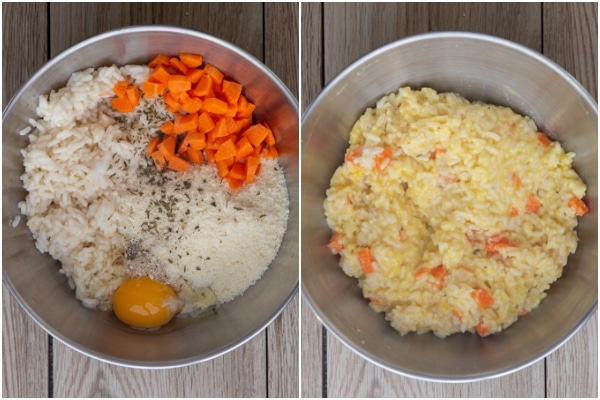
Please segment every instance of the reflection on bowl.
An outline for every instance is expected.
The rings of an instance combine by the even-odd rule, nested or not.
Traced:
[[[382,47],[361,58],[343,71],[322,91],[302,119],[302,294],[325,327],[351,349],[366,359],[390,371],[421,379],[454,382],[479,380],[510,373],[534,363],[556,349],[571,337],[597,308],[597,105],[587,92],[567,73],[548,59],[524,47],[499,38],[472,33],[442,32],[409,37]],[[383,315],[373,312],[365,301],[355,279],[347,277],[338,265],[338,259],[327,248],[331,233],[324,216],[323,203],[332,174],[343,161],[351,128],[358,117],[384,95],[395,92],[403,85],[415,88],[429,87],[439,92],[456,92],[469,99],[510,107],[520,114],[530,116],[540,129],[561,142],[564,148],[577,154],[573,166],[588,186],[587,197],[591,212],[580,219],[578,228],[579,242],[577,251],[570,258],[561,278],[555,282],[538,308],[502,332],[485,338],[470,334],[454,334],[442,340],[431,334],[401,336],[384,320]]]
[[[67,345],[89,356],[120,365],[144,368],[176,367],[204,361],[221,355],[245,343],[261,331],[277,317],[296,292],[298,284],[298,222],[299,215],[298,194],[299,172],[298,145],[299,124],[297,103],[289,91],[267,67],[246,52],[224,41],[196,31],[164,26],[139,26],[110,31],[79,43],[52,59],[25,84],[8,105],[3,116],[3,282],[25,311],[44,329]],[[284,171],[290,204],[288,225],[277,255],[264,275],[241,296],[221,306],[217,313],[208,311],[196,318],[177,318],[160,330],[140,333],[126,327],[112,314],[84,308],[70,289],[57,261],[37,250],[31,234],[24,222],[11,226],[19,211],[17,205],[27,195],[19,178],[23,172],[23,162],[20,152],[27,144],[27,138],[18,134],[36,114],[38,96],[63,86],[73,72],[92,67],[146,63],[158,54],[177,55],[183,52],[201,54],[227,76],[243,85],[246,96],[257,105],[254,115],[257,120],[266,122],[272,129],[279,142],[279,162]]]

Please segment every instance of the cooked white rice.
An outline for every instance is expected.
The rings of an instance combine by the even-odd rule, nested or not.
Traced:
[[[571,166],[574,153],[565,153],[558,142],[542,145],[533,120],[517,114],[508,108],[470,102],[455,93],[439,94],[431,89],[414,90],[402,88],[397,92],[384,97],[362,115],[352,129],[345,161],[333,175],[324,205],[328,223],[334,233],[332,249],[340,255],[340,264],[346,274],[357,278],[364,295],[375,311],[385,313],[386,318],[400,334],[432,332],[441,337],[458,332],[476,332],[483,336],[502,330],[539,305],[551,283],[560,277],[568,256],[577,248],[577,217],[568,204],[571,199],[584,197],[586,187]],[[372,263],[365,268],[359,260],[360,249],[369,249]],[[385,148],[391,157],[383,157]]]
[[[30,145],[22,151],[25,169],[22,180],[28,194],[20,206],[40,252],[46,252],[59,261],[77,297],[87,307],[110,310],[114,292],[123,281],[132,276],[146,275],[171,285],[186,302],[184,313],[229,301],[243,292],[263,275],[277,252],[286,229],[289,210],[285,178],[277,160],[263,159],[261,170],[254,183],[232,192],[211,165],[193,166],[187,173],[171,172],[158,173],[144,153],[148,142],[165,120],[173,118],[160,100],[142,100],[134,113],[126,116],[112,109],[109,102],[114,84],[125,79],[139,85],[148,78],[150,70],[144,66],[111,66],[74,73],[65,87],[39,99],[38,120],[32,120],[33,132],[25,129],[20,133],[29,135]]]

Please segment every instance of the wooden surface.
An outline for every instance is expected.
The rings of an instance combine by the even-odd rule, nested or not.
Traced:
[[[295,297],[275,322],[245,345],[217,359],[193,366],[164,370],[147,370],[118,367],[86,357],[50,337],[26,315],[3,286],[3,310],[2,393],[4,397],[293,397],[299,397],[299,296]],[[20,86],[49,59],[73,44],[104,31],[130,25],[163,24],[195,29],[224,39],[244,49],[262,61],[282,79],[297,98],[299,93],[298,75],[299,49],[299,4],[273,4],[251,3],[238,4],[204,3],[75,3],[71,4],[21,3],[2,5],[3,29],[3,109]]]
[[[297,4],[158,4],[73,4],[24,3],[3,5],[3,108],[22,84],[50,58],[74,43],[106,30],[128,25],[149,24],[171,24],[200,30],[232,42],[265,62],[298,97],[299,91],[298,79],[302,81],[301,110],[305,110],[325,84],[350,63],[376,47],[411,34],[441,30],[463,30],[489,33],[516,41],[545,54],[572,74],[597,98],[597,4],[536,3],[460,4],[334,4],[306,3],[301,5],[301,23],[299,27]],[[296,397],[526,397],[597,397],[598,376],[597,355],[597,314],[565,345],[544,360],[510,376],[469,384],[446,384],[425,382],[389,373],[364,361],[327,333],[304,303],[298,305],[298,295],[273,324],[247,344],[222,357],[198,365],[170,370],[142,370],[117,367],[83,356],[50,337],[24,313],[3,287],[3,345],[2,394],[6,397]],[[300,335],[302,357],[299,363],[298,333],[301,308]],[[302,49],[298,55],[298,30],[300,30]]]
[[[301,8],[301,110],[305,111],[322,87],[346,66],[375,48],[408,35],[441,30],[462,30],[491,34],[515,41],[543,53],[563,67],[582,83],[592,96],[597,98],[597,3],[576,4],[568,3],[543,4],[539,3],[415,3],[406,4],[391,3],[379,4],[367,3],[339,4],[302,3]],[[474,383],[462,384],[431,383],[401,376],[385,371],[363,360],[323,329],[307,305],[303,302],[301,325],[301,396],[307,397],[598,397],[598,359],[597,312],[569,342],[544,360],[508,376]]]

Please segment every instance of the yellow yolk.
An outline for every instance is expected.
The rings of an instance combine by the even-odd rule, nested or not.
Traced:
[[[168,323],[181,308],[181,302],[171,287],[147,277],[127,279],[116,291],[113,300],[113,309],[116,316],[123,322],[133,327],[140,328],[156,328]]]

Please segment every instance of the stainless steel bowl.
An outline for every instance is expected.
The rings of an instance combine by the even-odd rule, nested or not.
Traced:
[[[325,327],[342,342],[364,358],[388,370],[408,376],[427,380],[448,382],[473,381],[507,374],[528,366],[546,356],[567,341],[597,308],[597,205],[598,186],[597,171],[597,104],[576,80],[550,60],[531,50],[502,39],[473,33],[443,32],[409,37],[382,47],[358,60],[343,71],[323,90],[302,119],[301,272],[302,294]],[[486,338],[470,334],[456,334],[441,340],[431,334],[401,336],[387,324],[382,314],[375,314],[363,299],[355,279],[347,277],[338,266],[338,259],[325,247],[331,235],[324,216],[323,201],[332,173],[342,163],[351,127],[357,118],[378,99],[404,85],[419,88],[425,86],[441,91],[455,91],[468,98],[511,107],[517,112],[530,116],[541,129],[560,141],[567,150],[576,152],[574,166],[588,186],[587,197],[591,212],[580,219],[578,250],[570,258],[562,276],[551,288],[539,307],[504,331]]]
[[[299,162],[299,122],[297,102],[286,87],[266,66],[244,51],[224,41],[196,31],[164,26],[140,26],[111,31],[81,42],[52,59],[24,85],[9,104],[3,114],[3,214],[2,218],[3,248],[3,282],[18,302],[39,325],[56,338],[72,348],[92,357],[119,365],[146,368],[176,367],[204,361],[221,355],[247,342],[277,317],[298,290]],[[19,177],[23,172],[22,158],[19,151],[27,145],[26,138],[17,134],[35,115],[38,96],[64,85],[72,73],[90,67],[117,64],[145,63],[159,53],[176,55],[180,52],[200,53],[209,62],[219,67],[224,73],[242,84],[248,98],[257,104],[256,117],[270,124],[280,143],[280,162],[285,171],[290,203],[290,216],[286,233],[277,256],[264,276],[237,299],[220,307],[217,314],[207,313],[195,319],[181,318],[155,332],[143,333],[124,328],[113,315],[84,308],[75,298],[64,277],[58,271],[60,266],[52,258],[37,251],[31,234],[23,221],[14,228],[10,225],[19,212],[17,205],[26,196]]]

